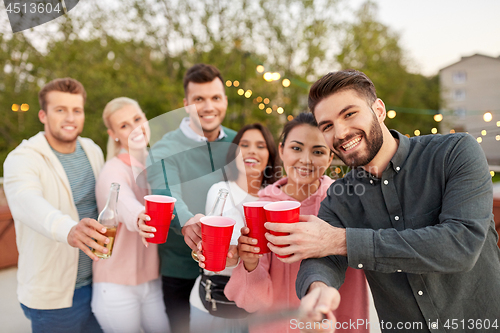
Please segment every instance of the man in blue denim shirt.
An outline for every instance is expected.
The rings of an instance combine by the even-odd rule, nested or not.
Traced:
[[[341,302],[337,290],[343,282],[347,266],[364,270],[372,291],[383,332],[473,332],[498,331],[500,326],[500,255],[492,212],[492,184],[485,155],[476,140],[467,134],[434,135],[409,138],[387,128],[384,123],[386,112],[384,103],[377,98],[373,84],[365,74],[351,70],[329,73],[312,86],[309,96],[309,105],[330,148],[353,170],[330,187],[328,195],[322,203],[318,216],[301,216],[301,222],[294,225],[267,223],[266,227],[274,231],[289,232],[289,236],[268,236],[268,240],[275,245],[292,244],[287,247],[269,246],[272,251],[281,255],[294,254],[280,261],[290,262],[311,258],[303,261],[297,279],[296,287],[306,322],[321,320],[323,314],[329,320],[335,321],[332,311]],[[357,325],[366,326],[368,318],[359,318]],[[335,325],[323,325],[327,330]]]

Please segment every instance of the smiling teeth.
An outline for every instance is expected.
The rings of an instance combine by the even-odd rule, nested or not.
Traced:
[[[344,145],[342,145],[342,148],[347,151],[348,150],[352,148],[358,144],[360,142],[361,138],[360,137],[358,138],[353,140]]]
[[[252,158],[248,159],[245,159],[244,162],[247,163],[258,163],[258,160],[254,159],[250,159]]]

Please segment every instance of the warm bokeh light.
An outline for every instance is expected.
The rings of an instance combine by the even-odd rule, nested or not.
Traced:
[[[392,110],[389,110],[387,113],[388,118],[392,119],[396,117],[396,111]]]
[[[432,134],[437,134],[438,131],[437,128],[432,128],[431,131]]]
[[[336,167],[335,169],[335,173],[340,174],[342,170],[340,169],[342,168]]]
[[[251,90],[247,90],[245,93],[245,97],[248,98],[250,98],[252,94],[252,91]]]
[[[282,107],[278,107],[277,109],[277,113],[279,114],[283,114],[284,113],[284,109]]]
[[[272,80],[275,81],[279,80],[281,77],[280,73],[276,72],[272,73]]]
[[[265,107],[266,106],[262,103],[260,104],[259,105],[259,109],[263,110]]]
[[[275,112],[278,108],[278,106],[277,105],[273,105],[272,108]]]
[[[499,141],[500,141],[500,135],[496,135],[496,140]]]
[[[441,122],[443,119],[443,115],[441,114],[435,114],[434,117],[434,121],[439,122]]]
[[[495,175],[495,172],[494,171],[490,171],[491,178],[492,177],[496,176]]]
[[[239,88],[237,92],[238,94],[239,95],[243,95],[244,94],[244,90],[240,88],[240,90]]]
[[[480,137],[478,137],[477,140],[478,143],[482,143],[482,138]]]
[[[19,111],[20,106],[17,104],[13,104],[11,108],[12,110],[12,111],[16,112]]]
[[[263,100],[264,104],[268,104],[270,102],[269,98],[266,98]]]
[[[265,69],[263,65],[258,65],[256,68],[257,72],[260,73],[264,72]]]
[[[272,109],[271,108],[267,108],[266,111],[267,114],[271,114],[272,113]]]
[[[261,100],[263,100],[261,96],[258,96],[257,98],[257,102],[259,102],[259,103],[263,101]]]
[[[409,134],[405,134],[406,137],[410,138],[410,135]]]
[[[229,87],[232,85],[232,82],[229,80],[226,81],[226,86]]]
[[[273,74],[271,72],[268,72],[264,73],[263,77],[265,81],[270,82],[273,80]]]
[[[454,134],[455,132],[454,128],[453,130],[452,128],[450,131],[451,134]]]
[[[290,80],[285,78],[285,79],[282,80],[282,83],[283,87],[289,87],[291,83]]]
[[[418,129],[414,131],[414,135],[417,136],[419,136],[421,134],[420,129],[419,131]]]
[[[482,137],[483,136],[487,135],[487,131],[486,130],[482,130],[481,133]]]
[[[234,87],[238,87],[240,83],[238,82],[240,81],[235,80],[233,83]]]
[[[493,116],[491,112],[485,112],[483,116],[483,120],[486,122],[490,122],[492,120]]]
[[[288,115],[287,120],[290,121],[294,119],[293,115]]]
[[[498,126],[496,127],[500,127],[500,121],[497,121],[496,125]]]
[[[24,111],[25,112],[29,110],[29,105],[27,104],[22,104],[21,107],[21,111]]]

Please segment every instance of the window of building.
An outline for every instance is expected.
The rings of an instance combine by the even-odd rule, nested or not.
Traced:
[[[463,89],[455,89],[452,94],[452,98],[457,101],[461,101],[465,100],[466,96],[465,90]]]
[[[460,119],[465,119],[466,113],[466,112],[465,108],[461,107],[456,107],[454,111],[455,115],[456,116]]]
[[[459,84],[465,83],[467,79],[467,76],[465,71],[457,71],[453,73],[453,79],[454,83]]]

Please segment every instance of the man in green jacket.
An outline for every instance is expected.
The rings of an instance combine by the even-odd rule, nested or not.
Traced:
[[[185,93],[184,104],[189,116],[183,119],[178,129],[166,134],[155,144],[150,152],[151,160],[155,162],[148,169],[148,178],[153,194],[161,194],[176,197],[175,211],[166,243],[159,245],[164,300],[172,332],[189,332],[190,309],[189,296],[200,271],[198,265],[191,257],[191,250],[184,240],[184,234],[188,228],[188,234],[200,232],[194,229],[199,219],[205,211],[206,195],[212,185],[224,179],[223,173],[227,152],[236,132],[221,125],[226,113],[228,100],[225,94],[224,81],[218,69],[211,65],[196,64],[186,72],[183,84]],[[187,224],[192,226],[183,228]]]

